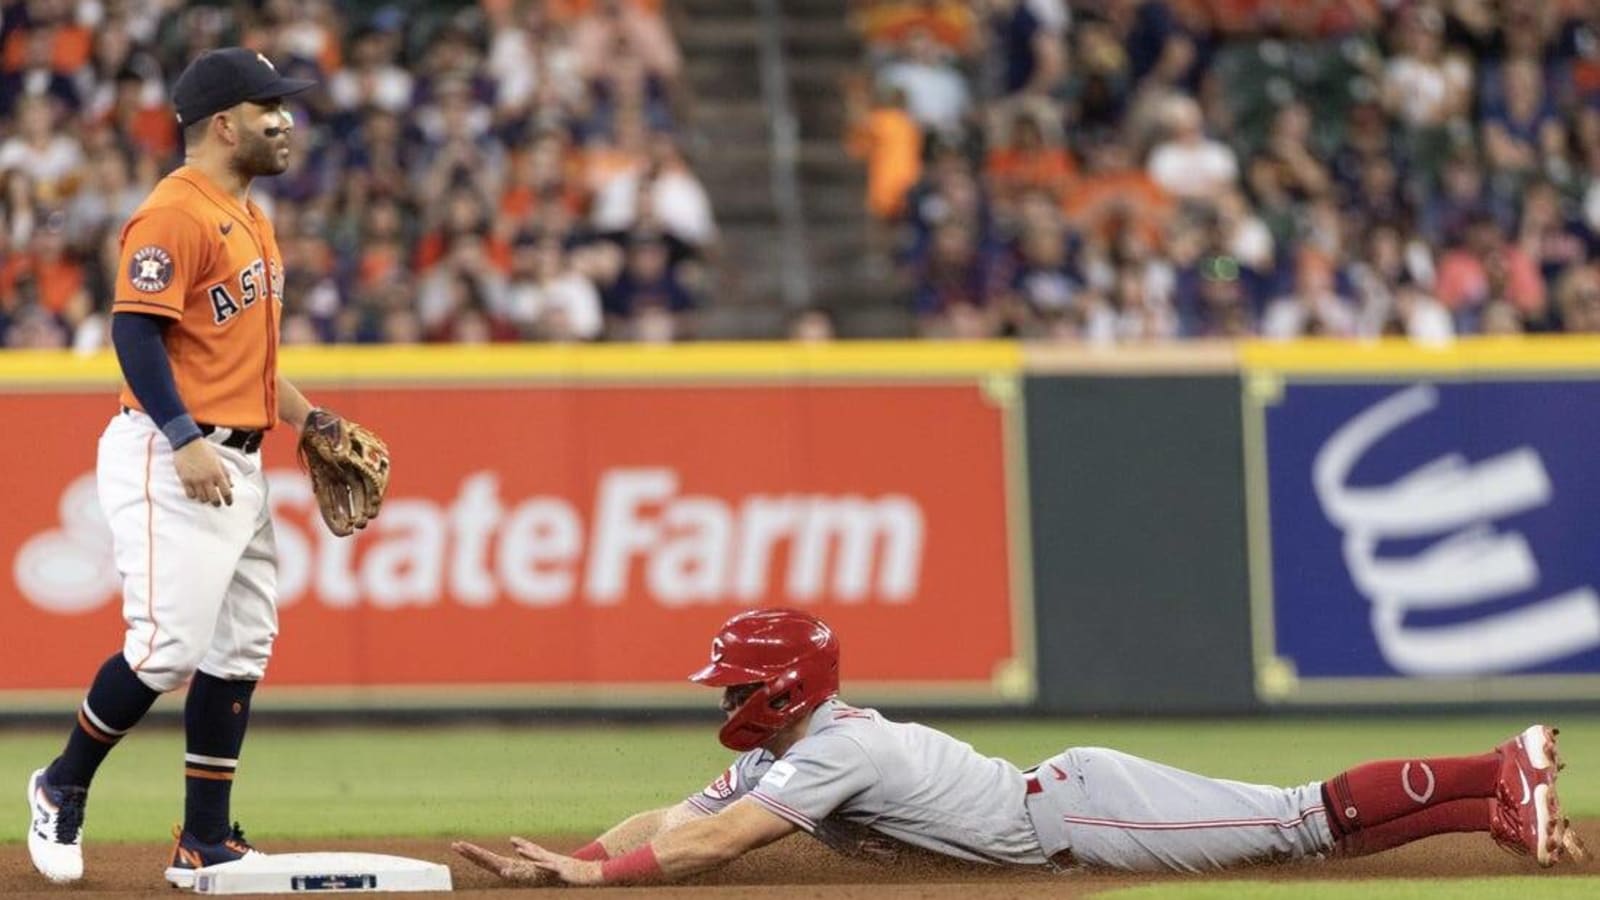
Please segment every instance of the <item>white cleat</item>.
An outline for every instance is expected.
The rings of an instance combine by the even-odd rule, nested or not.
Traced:
[[[78,881],[83,877],[82,831],[87,791],[79,788],[56,788],[45,782],[46,769],[39,769],[30,776],[27,788],[27,798],[31,813],[31,822],[28,834],[29,853],[34,867],[51,882],[60,884]]]
[[[1538,865],[1545,868],[1554,865],[1560,855],[1562,844],[1561,836],[1557,832],[1558,825],[1562,821],[1553,785],[1541,784],[1534,788],[1532,806],[1533,832],[1533,854]]]

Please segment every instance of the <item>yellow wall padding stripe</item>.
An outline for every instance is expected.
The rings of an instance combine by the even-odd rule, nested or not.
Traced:
[[[1399,338],[1365,342],[1325,339],[1288,342],[1247,341],[1240,346],[1240,362],[1245,370],[1266,370],[1295,374],[1429,373],[1579,371],[1600,371],[1600,336],[1576,335],[1555,335],[1534,337],[1467,337],[1439,347],[1421,346]]]
[[[1246,341],[1236,345],[1184,344],[1117,349],[1020,345],[1012,342],[873,341],[810,345],[780,342],[703,343],[655,347],[634,345],[367,346],[295,347],[281,351],[281,371],[295,381],[349,383],[409,381],[440,383],[484,381],[649,381],[657,379],[961,378],[1032,371],[1076,371],[1120,374],[1234,370],[1337,375],[1488,372],[1600,372],[1600,336],[1573,335],[1512,338],[1465,338],[1440,347],[1427,347],[1396,339],[1361,342],[1335,339],[1288,342]],[[65,351],[0,351],[0,388],[97,386],[115,383],[121,375],[110,351],[83,356]]]
[[[519,380],[637,380],[695,378],[966,377],[1019,371],[1023,352],[1015,342],[897,342],[845,342],[823,345],[758,342],[689,344],[661,347],[630,345],[557,346],[552,345],[440,346],[349,346],[284,348],[280,355],[280,369],[288,378],[310,382],[353,382],[411,380],[434,382]],[[115,358],[108,352],[85,356],[57,351],[0,351],[0,386],[66,386],[110,383],[120,378]]]

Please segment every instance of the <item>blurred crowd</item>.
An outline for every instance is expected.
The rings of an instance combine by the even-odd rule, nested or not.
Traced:
[[[1023,335],[1103,343],[1209,336],[1406,335],[1419,342],[1446,342],[1459,333],[1600,332],[1600,271],[1595,267],[1600,208],[1600,4],[1581,0],[934,0],[853,0],[850,19],[867,46],[864,73],[847,90],[851,150],[866,161],[872,246],[902,281],[925,334],[958,336]]]
[[[861,74],[845,90],[851,147],[867,164],[868,276],[897,278],[926,335],[1046,337],[1100,343],[1207,336],[1400,335],[1435,343],[1459,334],[1600,331],[1600,184],[1600,2],[1557,0],[850,0],[850,23],[867,45]],[[682,59],[662,0],[497,0],[452,4],[258,0],[204,6],[173,0],[16,0],[0,3],[0,346],[103,346],[120,226],[153,184],[183,158],[168,87],[188,60],[206,47],[242,43],[322,85],[295,101],[297,151],[290,171],[253,189],[278,226],[287,279],[283,336],[289,342],[669,341],[691,335],[719,238],[706,192],[685,154]],[[826,313],[794,322],[794,334],[832,333]]]
[[[103,347],[121,226],[157,180],[182,161],[181,137],[168,98],[170,85],[190,58],[209,47],[240,44],[267,54],[285,74],[316,78],[321,87],[293,99],[297,151],[287,174],[257,181],[252,196],[274,219],[286,269],[284,342],[669,341],[689,334],[717,233],[707,196],[679,141],[686,105],[680,85],[681,58],[661,0],[486,0],[475,6],[436,4],[407,8],[326,0],[272,0],[203,6],[174,0],[17,0],[0,5],[0,347]]]

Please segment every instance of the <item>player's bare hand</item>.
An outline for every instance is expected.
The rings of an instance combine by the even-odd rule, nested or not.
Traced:
[[[457,841],[450,844],[453,851],[482,868],[507,881],[530,886],[552,885],[557,883],[556,875],[530,861],[502,855],[466,841]]]
[[[177,474],[189,498],[215,506],[232,505],[233,499],[231,479],[215,449],[210,442],[203,439],[195,439],[186,444],[174,453],[174,463]]]
[[[577,859],[550,851],[524,838],[513,836],[510,841],[518,854],[540,868],[551,873],[563,883],[573,885],[600,885],[603,879],[601,863]]]

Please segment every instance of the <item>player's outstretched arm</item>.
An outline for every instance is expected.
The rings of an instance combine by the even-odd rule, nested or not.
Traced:
[[[603,861],[582,860],[552,852],[521,838],[511,838],[517,854],[568,885],[625,884],[646,881],[677,879],[725,864],[748,852],[777,840],[793,832],[796,826],[754,803],[740,800],[716,815],[701,817],[660,834],[657,838],[623,855]]]
[[[606,831],[593,841],[572,853],[572,857],[579,860],[602,860],[621,855],[647,843],[659,835],[689,821],[700,818],[706,815],[686,801],[673,806],[647,810],[629,817]],[[452,849],[466,859],[508,881],[532,885],[557,883],[559,879],[551,872],[520,856],[505,856],[466,841],[452,842]]]

